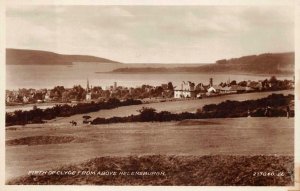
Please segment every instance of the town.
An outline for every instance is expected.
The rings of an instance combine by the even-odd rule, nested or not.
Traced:
[[[213,96],[218,96],[226,94],[230,94],[250,92],[269,91],[292,89],[294,88],[294,80],[278,80],[274,75],[268,79],[256,81],[250,81],[252,80],[238,82],[235,80],[224,82],[222,82],[216,86],[213,82],[213,78],[208,79],[207,86],[203,83],[198,83],[197,86],[194,82],[186,81],[182,81],[181,85],[177,87],[170,82],[159,86],[143,85],[139,87],[128,87],[118,86],[116,82],[111,86],[104,89],[100,86],[90,86],[88,78],[85,90],[81,85],[76,85],[71,88],[66,88],[63,86],[57,86],[52,89],[27,89],[23,88],[18,90],[6,90],[6,105],[11,105],[35,103],[45,103],[49,102],[58,103],[69,103],[88,102],[95,101],[95,102],[107,100],[111,98],[116,98],[120,100],[133,99],[198,99]]]

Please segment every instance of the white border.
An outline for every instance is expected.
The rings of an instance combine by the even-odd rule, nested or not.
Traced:
[[[0,190],[39,190],[43,189],[44,191],[53,190],[123,190],[166,190],[164,189],[173,190],[241,190],[293,190],[292,188],[284,187],[209,187],[205,186],[201,187],[197,186],[184,187],[172,186],[164,187],[166,186],[12,186],[4,185],[5,161],[5,125],[4,121],[5,117],[5,58],[5,7],[11,5],[17,4],[22,5],[204,5],[232,5],[249,6],[254,5],[267,6],[274,5],[272,6],[291,5],[295,7],[295,66],[295,78],[296,82],[295,95],[295,104],[296,116],[299,116],[299,110],[300,88],[299,84],[300,64],[299,66],[300,57],[297,53],[300,48],[299,44],[300,40],[299,33],[300,35],[300,1],[294,0],[185,0],[187,1],[179,0],[102,0],[0,0],[0,115],[0,124],[1,128],[0,139],[0,156],[1,160],[0,167]],[[300,143],[300,131],[299,129],[300,121],[299,117],[295,117],[295,163],[298,163],[298,169],[300,162],[300,151],[299,147]],[[300,171],[296,175],[297,181],[299,181]],[[298,188],[300,191],[300,185],[298,184]]]

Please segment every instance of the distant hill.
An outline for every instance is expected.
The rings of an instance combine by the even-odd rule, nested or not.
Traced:
[[[66,55],[54,53],[52,52],[35,50],[15,49],[6,49],[6,64],[9,65],[67,65],[71,64],[75,62],[84,62],[105,63],[112,63],[116,64],[120,62],[118,62],[114,61],[103,58],[93,56],[81,55]]]
[[[129,67],[125,68],[121,68],[113,70],[112,72],[117,73],[167,73],[165,72],[174,73],[178,72],[199,73],[221,73],[226,72],[234,74],[294,74],[294,58],[295,56],[293,52],[287,53],[271,53],[256,55],[246,56],[238,58],[226,59],[216,61],[214,64],[207,64],[198,66],[188,67],[190,66],[183,67],[165,68],[167,67],[154,68],[150,67],[146,68],[131,68]]]
[[[262,74],[268,73],[269,74],[294,73],[294,69],[295,55],[292,51],[287,53],[269,53],[257,55],[244,56],[244,57],[228,59],[228,60],[225,59],[216,61],[216,62],[217,63],[212,66],[207,66],[203,69],[209,70],[218,71],[226,70],[227,71],[233,71],[233,72],[237,71],[253,73]]]

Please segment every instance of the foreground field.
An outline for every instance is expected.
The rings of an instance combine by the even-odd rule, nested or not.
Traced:
[[[35,185],[57,185],[61,184],[66,185],[186,185],[219,186],[226,186],[230,185],[235,186],[289,186],[293,185],[293,157],[289,156],[221,156],[217,155],[209,156],[176,156],[154,155],[144,155],[142,156],[118,157],[103,157],[92,159],[82,163],[74,165],[70,165],[48,171],[38,172],[31,172],[31,174],[8,182],[8,184]]]
[[[179,155],[183,156],[192,155],[196,156],[211,155],[242,155],[246,156],[255,155],[273,155],[292,156],[294,148],[294,124],[293,119],[281,118],[237,118],[231,119],[222,119],[196,120],[189,121],[158,123],[132,123],[120,124],[98,125],[93,126],[85,125],[69,128],[60,124],[52,123],[22,127],[7,128],[6,133],[6,180],[27,174],[31,170],[47,170],[60,167],[72,163],[76,163],[102,156],[156,155],[160,154],[167,155]]]

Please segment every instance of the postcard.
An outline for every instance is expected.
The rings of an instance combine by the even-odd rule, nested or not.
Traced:
[[[8,2],[3,4],[4,37],[3,52],[4,59],[3,70],[5,74],[3,102],[4,166],[4,187],[8,190],[41,189],[40,185],[48,186],[59,185],[67,188],[82,189],[86,186],[90,189],[96,189],[102,186],[142,186],[141,188],[164,186],[168,188],[223,188],[238,187],[250,189],[266,188],[286,190],[299,190],[299,167],[297,163],[297,135],[296,124],[297,92],[296,39],[298,7],[296,1],[274,1],[221,3],[192,1],[185,3],[177,1],[160,3],[145,1],[107,3],[76,1],[72,2],[58,1],[47,3],[42,1]]]

